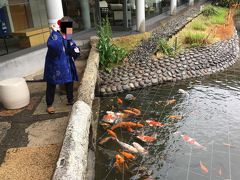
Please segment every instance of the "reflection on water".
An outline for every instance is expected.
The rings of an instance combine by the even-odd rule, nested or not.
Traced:
[[[176,84],[166,84],[143,89],[137,91],[131,92],[136,98],[136,100],[128,103],[124,101],[124,104],[117,108],[122,109],[129,107],[139,108],[143,114],[129,119],[134,122],[140,122],[145,125],[143,129],[144,135],[156,135],[157,140],[151,143],[146,143],[142,142],[136,138],[136,133],[130,133],[124,129],[120,128],[115,131],[119,139],[123,142],[130,144],[136,141],[149,151],[149,154],[144,156],[138,154],[136,160],[131,161],[127,161],[128,167],[124,172],[120,173],[113,167],[115,160],[115,156],[121,148],[115,141],[108,142],[98,147],[96,154],[96,180],[109,179],[149,179],[186,180],[225,179],[238,180],[240,176],[239,166],[240,162],[240,79],[240,63],[237,63],[234,67],[224,72],[207,77],[180,82]],[[116,96],[112,97],[105,97],[101,99],[101,117],[109,110],[117,111],[116,106]],[[151,119],[169,125],[161,127],[152,127],[146,124],[146,119]],[[98,136],[98,140],[107,136],[106,131],[99,125]],[[169,118],[170,115],[182,115],[183,119],[179,120]],[[166,100],[176,99],[176,104],[166,105]],[[186,90],[188,94],[179,94],[178,89]],[[126,94],[121,94],[117,96],[123,99]],[[205,147],[201,149],[196,143]]]

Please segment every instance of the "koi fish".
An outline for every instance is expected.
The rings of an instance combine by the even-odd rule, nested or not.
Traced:
[[[117,124],[112,126],[111,129],[112,130],[113,130],[120,127],[126,128],[131,127],[143,127],[145,126],[139,123],[129,122],[121,122]]]
[[[153,120],[146,120],[146,123],[150,124],[148,125],[151,126],[155,126],[161,127],[165,126],[161,123]]]
[[[122,111],[128,114],[137,115],[136,113],[131,110],[127,109]]]
[[[178,93],[184,94],[188,94],[187,93],[185,90],[181,89],[180,90],[179,88]]]
[[[203,173],[208,173],[208,169],[200,160],[200,167]]]
[[[181,135],[181,136],[185,142],[189,142],[187,143],[197,146],[198,148],[205,149],[206,151],[206,147],[205,147],[200,144],[194,139],[190,137],[187,135]]]
[[[158,138],[150,136],[149,136],[140,135],[136,137],[144,142],[152,142],[156,140]]]
[[[136,99],[137,98],[132,95],[133,94],[128,94],[125,96],[125,100],[132,101]]]
[[[99,141],[100,146],[101,145],[105,143],[110,140],[115,140],[117,138],[110,136],[112,137],[107,137],[102,139],[102,140]]]
[[[117,103],[119,104],[123,104],[123,103],[122,99],[117,97]]]
[[[223,144],[223,145],[228,147],[231,148],[235,148],[236,146],[230,144],[224,143]]]
[[[119,144],[120,145],[125,149],[130,152],[134,153],[138,153],[138,150],[134,147],[126,143],[122,142],[117,139],[116,139]]]
[[[168,116],[169,119],[173,119],[180,120],[184,117],[180,115],[172,115]]]
[[[113,111],[108,111],[106,112],[107,114],[103,116],[102,121],[108,123],[112,124],[122,121],[122,119],[124,115],[123,113],[118,113],[120,112],[116,113],[112,112]]]
[[[111,125],[107,123],[101,123],[100,125],[105,129],[109,128]]]
[[[109,129],[107,129],[108,134],[113,137],[116,138],[117,138],[117,137],[116,133]]]
[[[167,100],[166,103],[166,107],[168,105],[175,104],[176,103],[176,99],[171,99],[173,100]]]
[[[222,169],[220,168],[218,172],[218,175],[221,176],[222,176]]]
[[[118,154],[115,156],[116,160],[114,164],[114,168],[115,167],[121,172],[122,172],[124,167],[127,169],[128,169],[128,167],[126,163],[125,162],[124,157],[122,157],[122,156]]]
[[[128,159],[135,159],[137,157],[132,154],[124,151],[120,151],[121,154]]]
[[[131,127],[127,127],[127,131],[131,133],[135,132],[134,131]]]
[[[139,109],[135,108],[131,108],[132,111],[135,112],[135,113],[137,116],[141,114],[141,111]]]
[[[144,155],[148,154],[148,151],[139,144],[136,142],[134,142],[132,143],[134,147],[135,147],[138,152]]]

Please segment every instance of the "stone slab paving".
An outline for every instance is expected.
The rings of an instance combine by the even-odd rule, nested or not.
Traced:
[[[56,113],[65,112],[70,112],[71,108],[71,106],[66,105],[67,102],[66,95],[63,95],[55,94],[55,98],[53,106],[54,106]],[[46,104],[45,97],[46,99],[45,95],[44,95],[41,100],[41,101],[34,112],[33,115],[38,115],[49,114],[46,111]]]
[[[26,127],[25,132],[28,136],[28,143],[27,145],[28,147],[33,146],[42,146],[50,144],[61,144],[63,140],[65,132],[68,122],[68,117],[61,117],[63,118],[59,118],[42,121],[37,122],[32,124],[27,128]]]
[[[31,99],[29,105],[20,109],[14,110],[6,110],[0,103],[0,180],[13,180],[26,179],[41,180],[51,179],[57,160],[68,122],[68,115],[71,110],[72,106],[66,106],[67,102],[65,92],[65,88],[61,86],[57,86],[55,97],[54,106],[56,110],[56,114],[48,114],[46,111],[45,95],[46,87],[46,83],[41,81],[42,77],[41,71],[31,76],[26,77]],[[77,61],[76,64],[78,70],[79,78],[81,80],[86,63],[86,60]],[[74,97],[76,97],[78,86],[79,88],[80,80],[79,82],[74,83]]]
[[[0,145],[2,141],[6,135],[9,128],[10,130],[11,127],[11,123],[7,122],[0,122]]]

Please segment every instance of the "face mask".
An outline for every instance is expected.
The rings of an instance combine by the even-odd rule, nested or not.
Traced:
[[[66,28],[66,38],[67,40],[71,40],[72,38],[73,29],[71,28]]]

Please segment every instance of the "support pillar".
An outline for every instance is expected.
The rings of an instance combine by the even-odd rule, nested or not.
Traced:
[[[88,0],[79,0],[81,8],[81,11],[83,19],[84,29],[86,30],[91,28],[90,12],[89,3],[89,2]]]
[[[193,6],[194,4],[194,0],[189,0],[189,6]]]
[[[177,14],[176,13],[177,4],[177,0],[171,0],[170,10],[170,14],[173,15]]]
[[[136,15],[137,21],[137,31],[141,32],[145,32],[145,0],[136,0],[136,11],[137,17]]]
[[[53,25],[51,24],[56,24],[58,20],[62,18],[64,16],[63,12],[62,1],[60,0],[46,0],[46,3],[47,13],[49,26]]]

